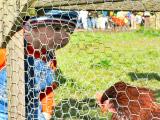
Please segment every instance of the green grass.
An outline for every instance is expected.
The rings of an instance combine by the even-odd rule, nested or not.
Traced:
[[[62,72],[63,76],[67,81],[63,84],[55,91],[56,95],[56,102],[59,103],[63,100],[67,99],[71,99],[75,100],[77,104],[85,99],[95,99],[96,92],[103,91],[118,81],[124,81],[133,85],[150,88],[151,89],[157,91],[156,95],[158,103],[160,103],[160,77],[160,37],[159,31],[148,30],[145,31],[142,29],[138,31],[128,32],[115,32],[117,33],[109,32],[75,32],[71,37],[70,43],[65,47],[57,51],[57,57],[58,65]],[[79,119],[82,118],[88,120],[88,119],[103,120],[107,116],[102,114],[97,106],[92,106],[91,108],[87,105],[91,102],[88,102],[88,104],[82,104],[87,106],[85,110],[80,109],[75,106],[72,108],[76,108],[79,112],[75,114],[75,119]],[[95,105],[95,101],[92,103]],[[90,119],[87,115],[89,115]]]

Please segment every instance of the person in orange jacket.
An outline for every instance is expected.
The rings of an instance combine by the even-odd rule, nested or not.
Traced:
[[[55,55],[55,50],[64,47],[68,43],[70,34],[73,33],[76,26],[77,18],[77,12],[73,11],[50,10],[49,10],[47,10],[45,16],[34,17],[30,18],[24,22],[24,38],[25,36],[24,44],[24,48],[25,52],[24,56],[25,60],[24,59],[25,71],[25,101],[26,119],[29,120],[33,119],[44,120],[49,120],[53,113],[55,105],[54,97],[55,97],[53,90],[57,88],[58,85],[56,81],[56,77],[55,73],[57,69],[57,63]],[[3,82],[2,86],[7,89],[6,82],[7,82],[6,77],[6,70],[5,66],[6,58],[6,49],[0,49],[0,78],[3,78]],[[7,105],[8,101],[6,96],[5,101],[0,99],[0,108],[2,107],[5,109],[0,110],[0,119],[8,119],[7,114],[8,110],[7,109]],[[7,96],[7,91],[5,95]]]

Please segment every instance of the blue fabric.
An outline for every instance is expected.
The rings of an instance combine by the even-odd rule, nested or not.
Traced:
[[[1,99],[0,102],[0,120],[8,120],[8,106],[7,108],[8,104],[7,106],[8,102],[7,104],[8,101]]]
[[[97,20],[94,18],[88,18],[87,21],[88,27],[91,28],[96,28],[97,26]]]
[[[39,91],[44,90],[47,86],[51,86],[51,85],[55,80],[55,75],[53,71],[50,67],[48,67],[46,63],[39,59],[35,59],[35,64],[34,62],[35,68],[35,72],[34,70],[35,78],[35,87],[37,91]]]
[[[8,120],[8,114],[3,112],[0,112],[0,120]],[[1,105],[0,107],[1,109]]]
[[[5,100],[3,99],[7,100],[7,92],[5,90],[7,86],[6,76],[7,78],[6,72],[6,68],[3,68],[0,72],[0,101],[1,99]]]
[[[7,112],[8,114],[7,104],[8,100],[7,102],[7,83],[6,79],[7,77],[6,72],[6,68],[3,68],[0,72],[0,120],[7,120],[8,119],[8,115]]]
[[[45,120],[45,119],[42,113],[41,114],[41,109],[40,102],[38,97],[39,91],[43,90],[46,87],[51,85],[55,79],[55,75],[52,69],[46,65],[43,61],[39,59],[31,59],[31,57],[28,57],[28,60],[26,61],[27,65],[28,63],[34,64],[34,66],[32,66],[34,71],[33,73],[31,72],[31,74],[29,75],[30,77],[31,78],[34,76],[32,74],[34,74],[35,82],[34,79],[31,79],[27,78],[29,80],[31,80],[26,82],[26,86],[30,88],[26,88],[32,93],[36,92],[30,97],[34,97],[32,99],[34,104],[27,104],[26,108],[27,107],[28,109],[26,110],[29,110],[27,116],[27,120],[30,120],[34,118],[37,118],[37,120]],[[6,81],[7,75],[6,68],[5,68],[0,71],[0,120],[8,120],[8,108],[7,91],[7,79]],[[29,64],[27,68],[29,67],[29,69],[25,69],[28,71],[31,71],[31,70],[30,67],[31,68],[30,64]],[[31,102],[29,98],[29,96],[25,96],[28,97],[28,102]],[[33,60],[34,63],[32,63],[32,60]],[[33,115],[31,114],[36,113]],[[34,84],[33,86],[31,85]]]
[[[6,86],[6,68],[5,67],[1,70],[0,71],[0,85],[4,87]]]
[[[131,14],[132,16],[131,12],[127,12],[129,13],[127,15],[130,20],[131,18]]]
[[[108,15],[108,11],[104,10],[102,11],[103,17],[107,17]]]

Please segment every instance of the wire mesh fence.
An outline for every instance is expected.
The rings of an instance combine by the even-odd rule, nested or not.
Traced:
[[[1,29],[0,34],[0,42],[1,46],[0,51],[0,120],[21,120],[25,119],[30,120],[107,120],[160,120],[160,88],[160,67],[159,63],[160,59],[160,11],[159,7],[160,3],[158,0],[149,1],[145,0],[140,1],[136,0],[81,0],[77,1],[73,0],[47,0],[39,1],[37,0],[25,1],[18,0],[8,1],[2,0],[0,4],[0,25]]]

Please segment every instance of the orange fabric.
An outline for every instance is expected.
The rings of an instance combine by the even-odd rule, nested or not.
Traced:
[[[6,64],[6,49],[0,49],[0,71]]]
[[[55,96],[53,92],[53,90],[57,88],[58,87],[56,83],[53,83],[52,86],[46,88],[45,91],[40,93],[40,99],[42,106],[42,112],[45,112],[50,114],[50,116],[53,112],[54,106],[55,108],[55,103],[54,96]]]
[[[40,96],[38,97],[40,97],[40,101],[42,105],[42,112],[45,112],[51,115],[53,114],[53,112],[55,105],[54,95],[53,90],[57,88],[58,87],[57,83],[53,83],[52,85],[47,87],[45,90],[46,91],[40,92]],[[55,71],[57,67],[57,65],[56,67],[57,63],[56,60],[51,60],[50,63],[49,62],[51,68]]]
[[[45,96],[43,97],[42,97],[41,101],[42,107],[42,112],[45,112],[51,115],[52,113],[53,115],[53,110],[55,106],[55,102],[54,97],[55,96],[53,92],[48,93],[50,94],[42,93],[41,92],[40,96]]]
[[[124,20],[116,17],[114,16],[113,15],[112,20],[116,25],[120,26],[124,26],[125,24]]]
[[[57,61],[55,60],[51,60],[50,63],[50,68],[55,71],[56,71],[57,67]]]
[[[58,87],[57,83],[53,83],[53,84],[45,89],[45,91],[40,93],[40,99],[42,106],[42,112],[45,112],[51,115],[53,114],[53,112],[55,105],[54,95],[53,90],[57,88]],[[49,62],[51,68],[55,71],[56,71],[57,65],[57,61],[55,60],[51,60],[50,63]]]

